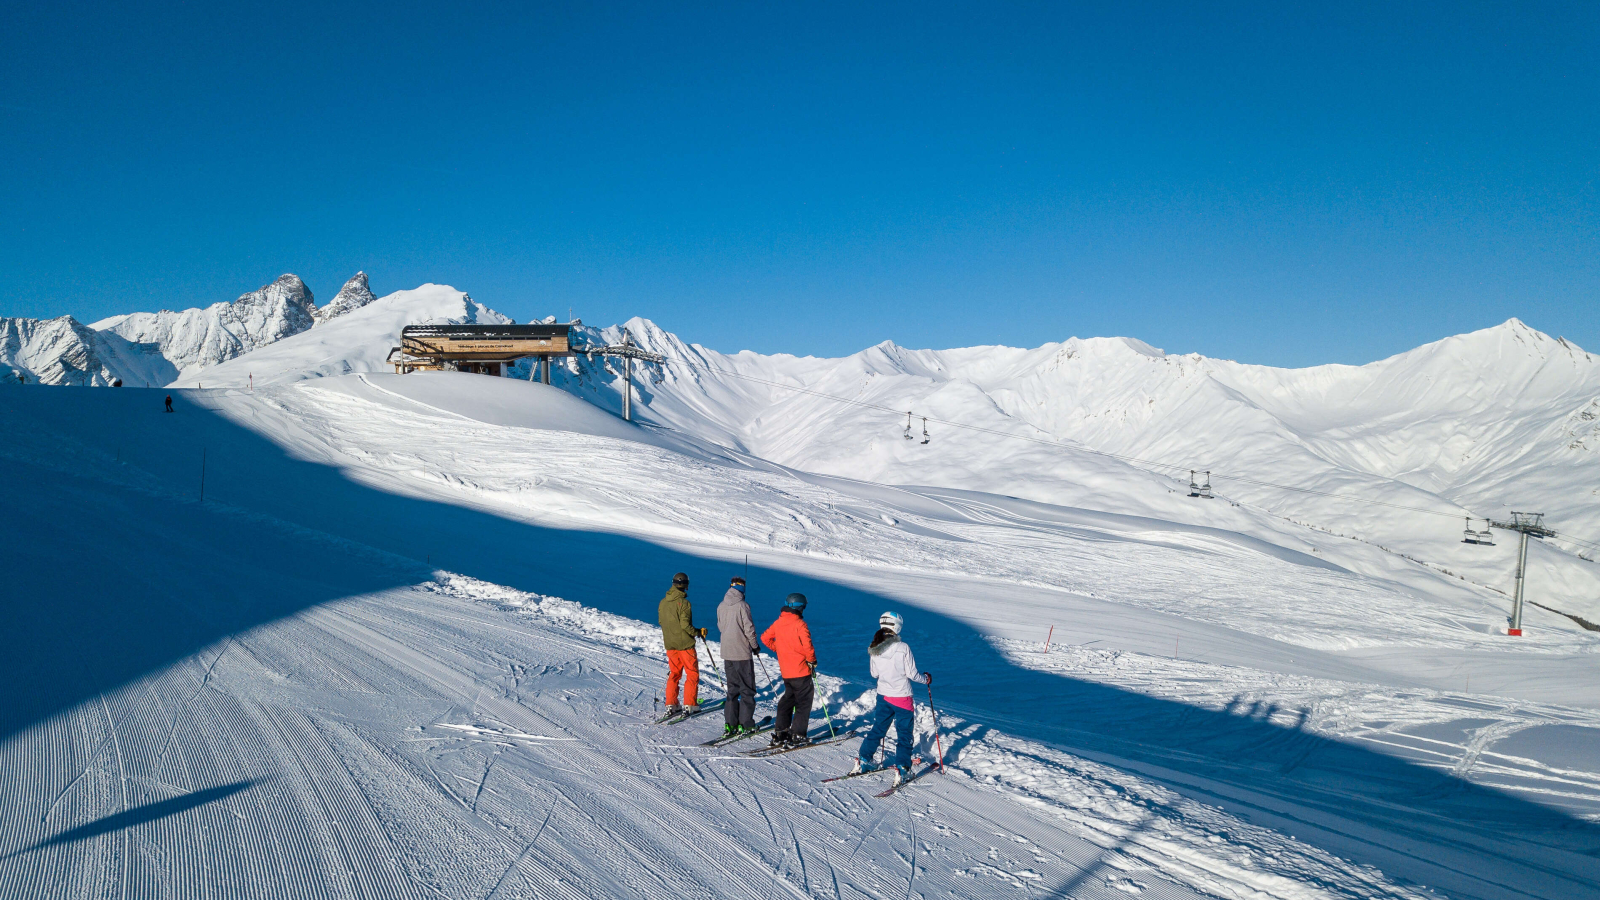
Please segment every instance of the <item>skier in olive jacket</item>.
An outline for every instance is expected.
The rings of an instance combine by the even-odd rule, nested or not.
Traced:
[[[754,657],[760,653],[749,605],[745,599],[746,583],[743,577],[735,577],[717,610],[719,635],[727,685],[727,698],[724,705],[725,721],[725,736],[755,729],[754,714],[757,689]]]
[[[662,599],[659,608],[659,619],[668,658],[669,668],[665,690],[665,701],[669,712],[678,713],[686,711],[679,703],[679,680],[683,678],[683,696],[688,712],[698,711],[698,691],[699,675],[695,638],[705,636],[706,630],[693,626],[691,606],[687,598],[688,576],[681,572],[674,575],[671,588]]]

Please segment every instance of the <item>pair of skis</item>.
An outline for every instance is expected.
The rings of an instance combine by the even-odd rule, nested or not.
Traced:
[[[757,750],[745,752],[744,756],[756,758],[764,758],[782,755],[793,752],[838,743],[858,735],[857,731],[852,731],[841,733],[829,738],[807,741],[799,744],[762,748]]]
[[[765,716],[757,725],[754,730],[737,733],[730,735],[725,735],[702,743],[701,746],[712,747],[724,746],[761,734],[769,732],[774,728],[774,721],[772,716]]]
[[[714,710],[721,709],[725,701],[719,700],[698,706],[700,707],[692,712],[686,711],[670,712],[655,719],[654,724],[661,725],[674,725]]]
[[[878,774],[891,771],[895,768],[891,764],[858,772],[852,772],[823,779],[821,783],[829,783],[869,775]],[[923,762],[921,757],[912,757],[911,769],[914,769]]]
[[[858,736],[858,731],[852,730],[828,738],[809,741],[791,746],[769,747],[746,752],[741,755],[753,758],[765,758],[778,756],[802,750],[839,743]],[[920,779],[938,766],[930,763],[917,770],[924,761],[920,758],[913,758],[912,772],[898,783],[874,795],[879,798],[887,798],[906,786]],[[757,731],[708,741],[702,746],[719,746],[732,743],[759,733],[764,733],[772,728],[771,717],[766,717]],[[822,779],[823,784],[867,775],[893,771],[892,765],[881,768]]]
[[[898,783],[881,792],[874,795],[879,798],[887,798],[902,788],[925,775],[937,767],[931,764],[917,771],[917,766],[922,764],[923,760],[915,757],[912,762],[911,773]],[[854,772],[823,779],[821,783],[830,783],[858,777],[895,771],[893,766],[885,766],[860,772]]]

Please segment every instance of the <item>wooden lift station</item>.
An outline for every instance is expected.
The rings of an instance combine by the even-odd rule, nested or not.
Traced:
[[[550,383],[550,361],[552,357],[578,355],[569,344],[571,324],[529,324],[525,325],[413,325],[403,327],[400,346],[392,348],[386,360],[401,374],[419,371],[454,371],[503,376],[507,367],[522,358],[533,357],[539,360],[540,381]]]

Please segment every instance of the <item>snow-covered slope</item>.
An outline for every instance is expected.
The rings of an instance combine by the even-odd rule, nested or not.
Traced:
[[[1550,526],[1578,541],[1555,540],[1532,549],[1530,583],[1535,601],[1600,622],[1600,567],[1587,560],[1600,536],[1600,360],[1565,341],[1540,334],[1517,321],[1445,340],[1369,365],[1286,370],[1163,352],[1133,339],[1073,339],[1032,349],[977,347],[943,351],[909,350],[886,342],[840,360],[724,353],[686,343],[648,320],[634,319],[621,328],[575,327],[575,343],[595,345],[620,341],[625,326],[639,344],[668,358],[635,369],[639,419],[798,470],[867,481],[985,491],[1055,504],[1240,530],[1274,542],[1282,539],[1259,521],[1239,522],[1237,505],[1371,543],[1436,571],[1509,593],[1517,542],[1503,530],[1495,547],[1461,542],[1465,516],[1505,518],[1511,510],[1546,512]],[[404,324],[431,321],[491,321],[494,314],[450,289],[427,287],[394,295],[331,324],[181,382],[214,386],[278,383],[316,376],[387,370],[382,361]],[[553,383],[606,409],[620,411],[621,367],[608,359],[572,358],[557,366]],[[1188,498],[1189,469],[1210,470],[1221,500]]]
[[[837,360],[721,353],[682,341],[645,319],[626,326],[640,344],[669,358],[665,366],[646,365],[638,383],[643,417],[706,436],[798,469],[874,481],[977,489],[1044,501],[1230,527],[1225,506],[1236,502],[1332,532],[1370,541],[1481,584],[1510,591],[1515,537],[1501,530],[1494,548],[1460,542],[1465,515],[1504,517],[1513,510],[1546,512],[1549,525],[1584,543],[1558,540],[1532,548],[1531,579],[1541,601],[1600,621],[1600,568],[1587,560],[1600,536],[1599,360],[1567,342],[1540,334],[1517,321],[1445,340],[1369,365],[1283,370],[1189,356],[1170,356],[1132,339],[1074,339],[1029,350],[999,347],[916,352],[885,343]],[[574,360],[558,383],[616,409],[622,379],[615,366]],[[1189,469],[1208,470],[1225,503],[1187,498]],[[591,333],[592,342],[619,340],[621,327]],[[925,445],[922,415],[933,419]]]
[[[362,372],[393,371],[384,361],[392,348],[398,345],[402,327],[412,324],[507,324],[512,320],[472,300],[467,294],[445,285],[425,284],[413,290],[396,292],[371,303],[237,359],[182,376],[174,386],[241,387],[292,382],[301,379]]]
[[[1600,360],[1569,343],[1534,331],[1519,321],[1444,340],[1367,366],[1324,366],[1301,370],[1251,366],[1192,355],[1171,357],[1132,339],[1075,339],[1030,350],[990,346],[946,351],[910,351],[887,342],[838,361],[724,354],[685,344],[645,319],[628,324],[640,344],[674,359],[923,415],[1170,465],[1145,465],[1187,479],[1189,468],[1207,470],[1235,496],[1277,500],[1282,494],[1252,481],[1273,481],[1280,470],[1298,473],[1290,485],[1332,490],[1359,483],[1373,499],[1420,503],[1441,497],[1481,514],[1500,516],[1519,501],[1556,510],[1582,532],[1600,533],[1600,507],[1591,488],[1575,495],[1568,486],[1600,477],[1600,441],[1594,438],[1600,403]],[[864,460],[865,449],[818,425],[840,416],[840,403],[671,363],[652,372],[647,411],[682,428],[709,419],[752,452],[795,466],[826,471],[848,460],[857,476],[910,474],[895,453]],[[864,413],[878,423],[872,443],[893,445],[906,420],[871,409]],[[1502,492],[1508,478],[1517,482],[1517,497]],[[911,430],[922,437],[920,418]],[[941,440],[951,431],[934,427]]]
[[[153,344],[136,344],[117,335],[97,331],[68,316],[47,320],[0,317],[0,383],[25,383],[74,386],[109,386],[119,379],[127,386],[162,386],[176,377],[176,370]]]
[[[313,327],[315,306],[313,296],[298,276],[286,273],[270,284],[243,295],[234,301],[217,303],[203,309],[124,314],[96,322],[91,327],[116,334],[132,342],[155,345],[184,377]]]
[[[735,450],[679,449],[655,427],[625,424],[553,388],[507,379],[440,373],[302,378],[267,388],[174,391],[177,413],[161,413],[161,391],[0,391],[0,452],[15,489],[0,493],[0,521],[19,525],[0,546],[8,613],[0,663],[0,896],[473,897],[1127,897],[1328,900],[1600,898],[1600,636],[1536,608],[1525,640],[1506,639],[1492,594],[1372,548],[1219,502],[1215,514],[1278,538],[964,490],[875,484],[790,470]],[[876,703],[864,646],[882,609],[903,610],[920,666],[937,677],[918,697],[914,752],[948,767],[884,798],[884,775],[834,782],[858,747],[854,739],[768,760],[701,743],[721,731],[716,713],[670,727],[652,723],[665,657],[653,623],[665,579],[687,570],[697,619],[706,622],[730,575],[748,575],[753,611],[764,627],[787,591],[802,590],[821,669],[812,736],[867,726]],[[763,673],[759,714],[771,713],[774,686]],[[710,658],[701,696],[721,695]]]

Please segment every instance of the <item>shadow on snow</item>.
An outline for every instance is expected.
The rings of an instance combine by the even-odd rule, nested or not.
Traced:
[[[6,859],[44,847],[61,845],[83,840],[166,818],[209,803],[226,798],[251,787],[256,782],[249,780],[199,790],[164,800],[146,804],[106,816],[63,832],[32,846],[8,854],[0,859]]]

